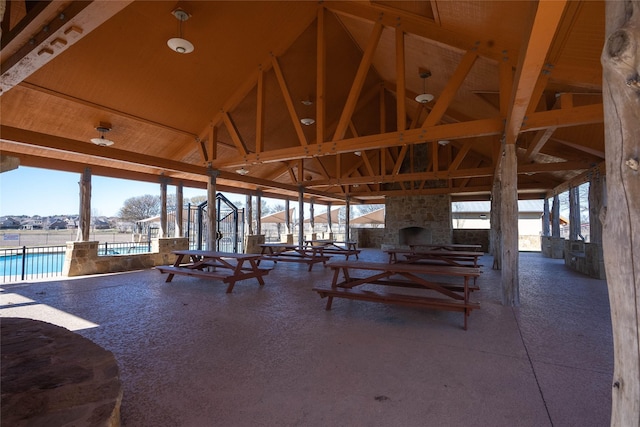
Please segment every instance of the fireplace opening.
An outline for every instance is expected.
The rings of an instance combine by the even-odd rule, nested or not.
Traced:
[[[399,244],[404,245],[432,244],[432,234],[431,230],[421,227],[407,227],[399,230]]]

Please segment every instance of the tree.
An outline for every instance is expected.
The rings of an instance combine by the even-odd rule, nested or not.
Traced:
[[[125,201],[123,206],[119,211],[118,216],[121,220],[134,222],[160,214],[160,196],[144,195],[130,198]]]

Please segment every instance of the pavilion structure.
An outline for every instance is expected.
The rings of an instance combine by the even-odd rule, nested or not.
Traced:
[[[3,170],[20,165],[76,172],[81,176],[81,219],[88,224],[93,174],[158,183],[164,201],[168,186],[175,186],[179,203],[183,186],[206,188],[211,201],[219,190],[297,202],[301,213],[304,202],[329,205],[386,204],[387,225],[395,222],[390,205],[417,212],[421,206],[468,200],[492,200],[491,252],[502,271],[503,304],[518,305],[517,199],[550,199],[589,180],[594,224],[605,210],[615,233],[596,232],[595,238],[626,236],[611,260],[625,275],[606,278],[637,286],[640,245],[629,225],[638,220],[638,203],[620,195],[638,188],[638,59],[633,47],[638,44],[638,1],[384,1],[127,1],[10,1],[2,2],[2,33],[0,87],[0,146]],[[640,386],[629,391],[618,384],[628,403],[640,401]],[[425,232],[434,241],[451,235],[435,226]],[[415,216],[406,227],[428,224],[433,212],[425,217]],[[399,239],[400,231],[384,235],[386,244]],[[89,239],[81,224],[78,242]],[[637,369],[632,384],[640,384]]]

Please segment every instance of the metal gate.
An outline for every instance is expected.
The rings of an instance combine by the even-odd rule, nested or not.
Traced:
[[[212,250],[237,253],[242,251],[242,243],[244,232],[244,210],[238,208],[223,195],[219,193],[216,196],[217,227],[216,234],[215,246]],[[208,225],[208,204],[206,201],[196,206],[189,205],[187,212],[187,230],[186,234],[189,239],[189,247],[192,249],[205,250],[211,250],[207,247]]]

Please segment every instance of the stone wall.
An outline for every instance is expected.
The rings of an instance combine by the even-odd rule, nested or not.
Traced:
[[[66,276],[76,276],[148,269],[155,266],[173,264],[176,256],[171,251],[188,249],[188,238],[162,238],[152,240],[152,253],[98,256],[98,248],[99,242],[67,242],[64,265],[62,274]]]
[[[400,230],[411,227],[426,229],[426,235],[430,234],[429,242],[425,241],[421,243],[452,243],[451,199],[449,195],[431,195],[427,196],[386,197],[385,206],[385,229],[382,245],[400,245]]]
[[[565,238],[546,236],[541,236],[541,251],[542,255],[549,258],[558,259],[563,259],[564,257]]]
[[[350,240],[356,242],[358,248],[375,248],[379,249],[382,247],[383,241],[385,234],[385,229],[381,228],[350,228]]]
[[[482,246],[482,251],[486,253],[489,249],[489,241],[490,229],[452,229],[452,243],[457,244],[478,244]]]
[[[574,270],[598,279],[606,279],[603,254],[601,245],[593,243],[587,243],[580,240],[575,241],[565,240],[564,253],[564,260],[566,266]]]

